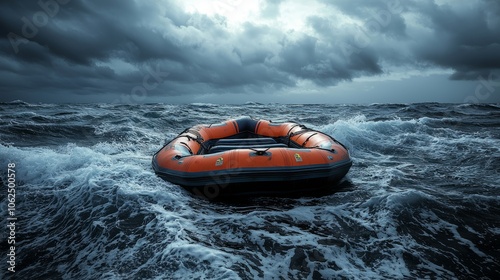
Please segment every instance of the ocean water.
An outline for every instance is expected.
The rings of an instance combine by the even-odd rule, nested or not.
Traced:
[[[0,104],[0,215],[2,222],[0,233],[0,279],[33,279],[496,279],[500,272],[500,104],[463,104],[282,105],[250,103],[239,105],[196,104],[182,105],[151,104],[141,105],[84,104],[70,105],[33,104],[14,102]],[[285,198],[264,197],[232,202],[212,202],[193,196],[181,188],[157,177],[151,168],[151,157],[163,144],[186,128],[199,123],[215,123],[240,116],[248,116],[275,121],[294,121],[332,135],[350,149],[353,165],[345,180],[320,196]],[[15,210],[10,213],[8,197],[9,174],[14,172],[15,179]],[[10,238],[13,231],[15,242],[15,272],[9,271]],[[15,218],[15,230],[8,229],[8,218]]]

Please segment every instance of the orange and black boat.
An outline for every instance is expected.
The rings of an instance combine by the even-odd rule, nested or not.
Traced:
[[[347,148],[331,136],[293,122],[275,123],[265,120],[253,120],[249,116],[216,124],[195,126],[185,130],[154,154],[152,162],[155,173],[168,181],[182,186],[195,193],[209,198],[238,195],[277,195],[318,190],[341,180],[350,169],[352,162]]]

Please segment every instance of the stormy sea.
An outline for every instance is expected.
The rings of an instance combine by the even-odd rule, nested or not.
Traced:
[[[443,104],[293,105],[249,103],[238,105],[196,104],[177,105],[159,104],[33,104],[18,101],[0,104],[0,217],[1,279],[497,279],[500,270],[500,104]],[[331,135],[348,147],[354,164],[345,179],[324,193],[298,197],[256,197],[231,201],[207,201],[155,176],[151,163],[152,156],[166,142],[187,128],[200,123],[215,123],[242,116],[279,122],[292,121]]]

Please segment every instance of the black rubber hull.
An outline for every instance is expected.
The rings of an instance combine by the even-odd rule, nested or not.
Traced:
[[[313,194],[335,186],[348,172],[352,164],[351,160],[327,165],[309,166],[293,168],[289,167],[284,168],[262,169],[255,168],[243,170],[228,170],[216,172],[204,172],[196,174],[181,172],[176,172],[158,167],[153,158],[153,167],[155,171],[159,176],[168,181],[179,185],[196,195],[209,199],[225,199],[230,197],[243,196],[289,196]]]

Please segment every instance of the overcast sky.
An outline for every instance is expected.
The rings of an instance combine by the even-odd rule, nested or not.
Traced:
[[[0,101],[23,100],[29,102],[146,102],[189,103],[193,102],[236,103],[249,101],[291,103],[329,103],[500,102],[500,0],[350,0],[214,0],[154,1],[112,0],[108,1],[52,0],[31,1],[1,0],[0,5],[0,29],[3,35],[0,40]]]

